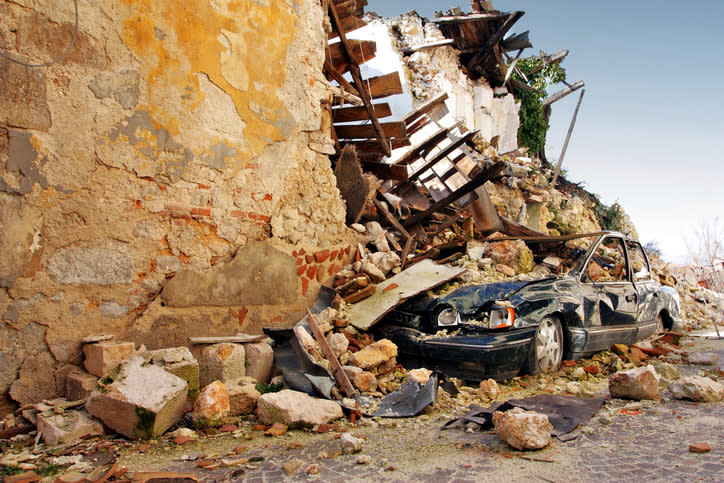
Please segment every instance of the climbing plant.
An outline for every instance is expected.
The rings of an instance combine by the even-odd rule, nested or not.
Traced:
[[[543,149],[548,128],[543,111],[542,100],[547,94],[547,88],[552,84],[565,81],[566,77],[565,69],[558,62],[544,66],[543,58],[546,54],[542,51],[539,55],[520,59],[517,64],[518,68],[527,77],[528,82],[517,72],[513,72],[512,77],[536,90],[539,94],[523,89],[517,89],[516,95],[520,103],[520,126],[518,132],[518,141],[519,145],[528,147],[531,152],[538,153]]]

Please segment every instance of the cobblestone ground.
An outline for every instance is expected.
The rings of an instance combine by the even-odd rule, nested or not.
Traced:
[[[338,454],[342,446],[335,432],[315,435],[296,430],[275,438],[256,437],[249,441],[225,436],[173,449],[161,460],[157,454],[120,462],[131,469],[150,468],[193,473],[203,481],[222,481],[273,482],[281,480],[339,482],[362,481],[421,481],[470,482],[483,480],[506,481],[564,481],[568,482],[609,481],[625,482],[656,481],[724,481],[724,403],[701,403],[673,400],[666,391],[661,402],[611,399],[590,421],[575,432],[576,438],[566,442],[556,440],[545,450],[519,453],[500,441],[494,432],[468,432],[462,429],[439,430],[449,415],[426,415],[410,419],[371,421],[349,430],[354,436],[367,438],[363,452],[350,455]],[[248,449],[239,456],[251,457],[252,463],[237,467],[225,467],[212,470],[199,468],[197,462],[177,461],[180,454],[193,455],[196,451],[202,456],[223,453],[240,444],[248,445]],[[697,350],[716,351],[724,363],[724,341],[699,339],[695,341]],[[688,448],[691,443],[707,443],[712,449],[707,453],[691,453]],[[696,374],[711,367],[681,365],[682,375]],[[284,470],[284,464],[297,460],[299,468],[290,477]],[[370,456],[370,464],[357,464],[361,455]]]

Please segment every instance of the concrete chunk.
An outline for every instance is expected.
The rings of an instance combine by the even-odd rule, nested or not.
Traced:
[[[200,372],[199,363],[188,348],[182,347],[167,348],[149,351],[144,356],[152,363],[163,368],[170,373],[186,381],[188,385],[189,396],[193,397],[198,393],[200,386]]]
[[[85,407],[90,414],[102,420],[108,427],[125,436],[133,439],[154,437],[160,435],[173,424],[181,419],[187,395],[187,385],[185,381],[157,366],[146,364],[142,356],[132,356],[121,365],[119,372],[110,383],[103,383],[91,395]]]
[[[87,399],[95,388],[98,380],[97,377],[84,371],[77,369],[66,375],[65,382],[65,395],[68,400],[73,401],[77,401],[83,399]]]
[[[382,339],[351,355],[350,360],[350,364],[366,370],[372,369],[380,365],[390,359],[397,356],[397,347],[394,343],[387,339]]]
[[[274,354],[273,350],[269,344],[265,342],[258,342],[260,343],[246,344],[244,346],[246,361],[246,367],[245,371],[247,376],[254,378],[258,382],[264,384],[268,383],[270,378],[274,360]]]
[[[531,450],[542,449],[550,444],[553,427],[549,421],[547,416],[533,411],[526,411],[517,407],[505,412],[495,411],[493,414],[493,421],[496,432],[501,439],[511,446],[519,450]]]
[[[102,377],[115,368],[127,358],[135,354],[135,345],[131,342],[122,342],[105,341],[97,343],[83,345],[84,356],[85,354],[84,366],[89,373],[98,377]]]
[[[85,411],[67,411],[62,414],[57,414],[50,412],[37,414],[37,429],[42,435],[43,439],[47,445],[52,445],[68,443],[85,437],[103,435],[103,426],[99,421],[92,419]]]
[[[314,398],[304,393],[291,390],[284,390],[274,393],[265,393],[257,400],[257,415],[264,424],[271,424],[275,422],[281,422],[290,426],[309,426],[326,423],[342,417],[343,413],[340,405],[332,401]]]
[[[659,377],[656,371],[652,365],[648,365],[644,367],[640,367],[627,371],[615,373],[609,376],[609,390],[612,397],[633,399],[637,400],[646,399],[659,399],[659,386],[658,388]]]
[[[246,415],[252,413],[256,406],[261,393],[255,388],[255,383],[251,382],[250,378],[246,377],[226,383],[229,398],[230,410],[230,416]]]

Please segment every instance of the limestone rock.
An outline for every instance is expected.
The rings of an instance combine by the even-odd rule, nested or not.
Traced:
[[[333,333],[326,338],[335,355],[338,358],[347,351],[349,345],[349,341],[345,335],[340,333]]]
[[[687,399],[702,402],[716,402],[724,400],[724,384],[718,382],[706,377],[698,376],[687,376],[673,382],[669,388],[675,398],[680,399]]]
[[[377,283],[381,282],[385,280],[385,274],[375,264],[368,260],[365,260],[361,262],[360,271],[370,276],[373,282]]]
[[[290,426],[311,426],[317,424],[323,424],[342,417],[343,413],[340,405],[328,400],[313,398],[304,393],[286,389],[275,393],[265,393],[257,400],[257,415],[264,424],[271,424],[275,422],[281,422]]]
[[[361,392],[371,392],[377,390],[377,380],[374,374],[368,371],[360,371],[354,375],[352,382]]]
[[[431,375],[432,375],[432,371],[428,369],[424,368],[411,369],[413,370],[408,371],[408,379],[417,382],[422,385],[427,384]]]
[[[609,376],[609,390],[612,397],[624,398],[640,400],[643,399],[659,399],[659,377],[656,371],[652,365],[647,365],[630,370],[614,373]]]
[[[43,351],[36,354],[29,355],[23,362],[18,373],[18,377],[11,385],[8,393],[12,399],[23,405],[37,402],[52,397],[56,395],[56,382],[52,370],[55,362],[51,354],[46,351]]]
[[[52,445],[68,443],[85,437],[103,435],[103,425],[98,421],[93,419],[84,411],[66,411],[61,414],[56,414],[49,411],[37,415],[37,429],[43,435],[43,439],[47,445]]]
[[[274,360],[274,354],[273,350],[269,344],[265,342],[259,342],[257,343],[249,343],[244,345],[246,360],[246,376],[252,377],[258,382],[262,384],[267,384],[270,378]]]
[[[78,368],[67,374],[65,380],[65,397],[71,401],[75,401],[88,398],[96,386],[98,379],[97,377]]]
[[[505,275],[510,277],[515,276],[516,273],[514,268],[504,264],[497,264],[496,266],[496,270],[501,273]]]
[[[493,421],[496,432],[501,439],[511,446],[519,450],[534,450],[544,448],[550,444],[553,427],[549,421],[547,416],[533,411],[526,411],[517,407],[505,412],[495,411],[493,414]]]
[[[661,377],[671,381],[671,380],[675,380],[680,378],[680,374],[678,369],[675,365],[666,363],[661,363],[656,365],[657,372]]]
[[[200,382],[201,386],[205,386],[216,380],[223,382],[241,377],[246,375],[246,359],[244,346],[241,344],[227,343],[221,343],[208,346],[202,352],[200,360]]]
[[[387,339],[382,339],[369,345],[363,349],[353,354],[350,358],[350,364],[366,370],[373,369],[392,358],[397,356],[397,347],[394,343]]]
[[[401,266],[401,260],[398,254],[390,250],[383,252],[370,253],[367,257],[367,260],[374,264],[385,275],[386,275],[395,268]]]
[[[348,365],[347,365],[342,366],[342,367],[349,380],[353,382],[355,375],[363,371],[363,369],[359,367]]]
[[[187,347],[179,347],[160,349],[147,352],[144,356],[148,358],[150,362],[165,369],[167,371],[186,381],[188,385],[189,394],[193,397],[198,393],[200,386],[200,374],[199,363]]]
[[[140,356],[132,356],[121,365],[119,372],[111,383],[104,384],[92,393],[86,405],[87,412],[102,420],[106,426],[131,439],[156,437],[182,418],[187,395],[187,383],[157,366],[145,364],[145,360]]]
[[[194,404],[192,418],[195,425],[204,426],[217,424],[223,417],[228,415],[230,411],[230,405],[229,394],[224,383],[217,380],[203,387],[200,392]]]
[[[346,454],[350,454],[360,452],[363,448],[365,440],[361,438],[357,438],[353,436],[349,433],[343,433],[340,439],[342,443],[343,451]]]
[[[48,259],[46,269],[48,274],[57,284],[82,284],[103,285],[130,284],[133,280],[134,272],[133,255],[128,245],[109,240],[102,244],[94,246],[74,246],[61,249],[56,252]]]
[[[480,382],[478,393],[478,398],[485,400],[493,400],[497,398],[499,394],[499,388],[497,382],[493,379],[488,379]]]
[[[85,358],[84,365],[87,371],[95,376],[102,377],[114,369],[126,359],[135,354],[135,345],[131,342],[102,341],[97,343],[85,344],[83,350]]]
[[[692,364],[711,365],[716,365],[719,360],[719,356],[717,353],[709,352],[698,352],[696,353],[690,353],[688,357],[688,361]]]
[[[248,378],[242,378],[230,381],[226,383],[228,393],[230,408],[229,416],[246,415],[252,413],[256,406],[261,393],[257,390],[254,383]]]

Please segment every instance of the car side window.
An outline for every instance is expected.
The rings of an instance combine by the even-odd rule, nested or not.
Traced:
[[[649,264],[647,258],[643,249],[638,242],[628,241],[627,244],[629,258],[634,276],[634,281],[644,281],[651,280],[651,274]]]
[[[601,242],[592,256],[585,271],[585,280],[591,282],[615,282],[628,281],[629,279],[623,242],[620,238],[609,237]]]

